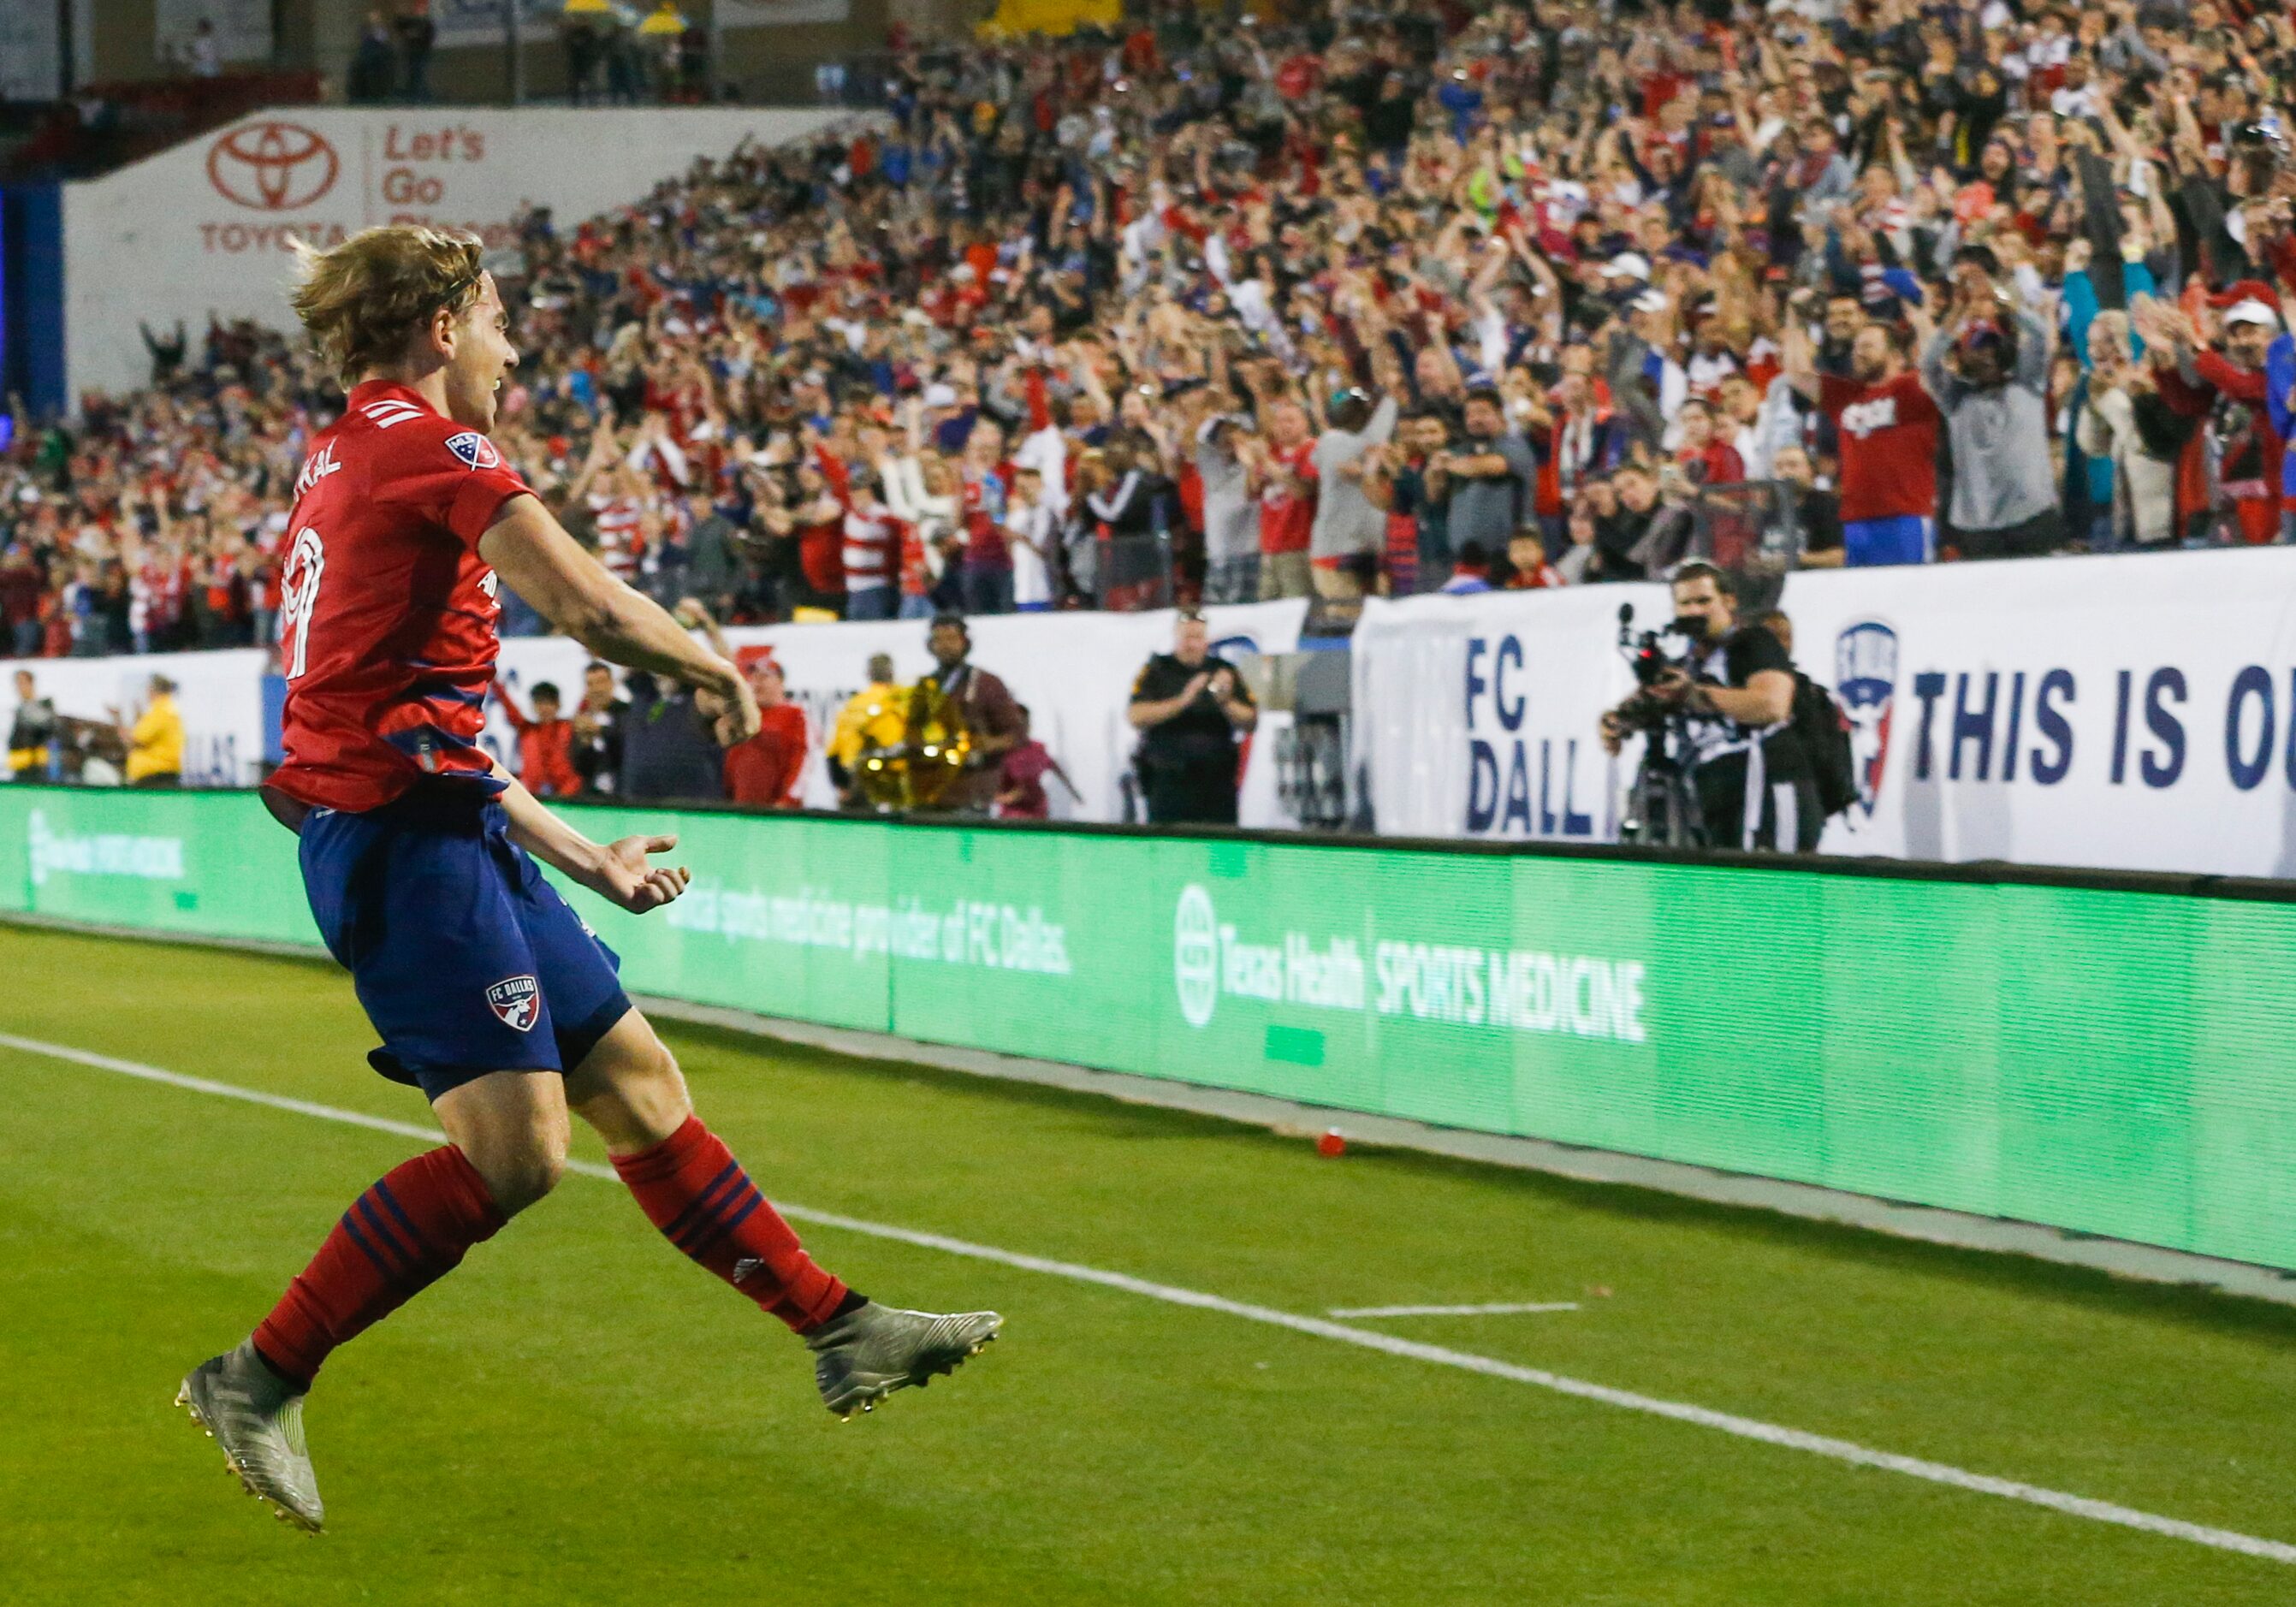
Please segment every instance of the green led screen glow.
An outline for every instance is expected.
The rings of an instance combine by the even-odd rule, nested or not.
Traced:
[[[579,807],[570,813],[593,837],[675,831],[695,885],[671,908],[631,918],[577,890],[576,906],[619,954],[631,991],[1507,1135],[1620,1151],[2296,1269],[2296,905],[2122,890],[1514,855],[889,824],[874,821]],[[250,793],[135,793],[0,786],[0,910],[189,936],[317,946],[289,836]],[[363,1077],[362,1043],[344,1045],[344,1075]]]

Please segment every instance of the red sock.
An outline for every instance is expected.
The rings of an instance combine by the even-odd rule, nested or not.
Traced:
[[[380,1320],[459,1264],[469,1247],[492,1236],[504,1222],[482,1177],[458,1148],[449,1145],[422,1154],[394,1168],[358,1198],[253,1335],[257,1349],[276,1373],[307,1388],[331,1351]]]
[[[758,1192],[723,1143],[695,1117],[690,1116],[672,1136],[640,1152],[614,1158],[615,1168],[649,1218],[678,1249],[801,1334],[819,1325],[835,1312],[849,1292],[841,1282],[818,1267],[804,1251],[795,1233]]]

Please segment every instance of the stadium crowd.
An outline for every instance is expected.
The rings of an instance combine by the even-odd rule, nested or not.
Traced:
[[[1700,503],[1736,481],[1768,486],[1765,520],[1792,518],[1808,563],[1874,563],[2283,539],[2296,266],[2285,89],[2296,70],[2296,25],[2207,1],[1777,0],[1768,7],[1340,3],[1279,18],[1162,9],[1126,34],[992,44],[895,68],[886,118],[794,149],[741,149],[611,214],[570,224],[536,213],[497,259],[523,353],[498,443],[573,530],[633,582],[734,622],[1120,605],[1163,594],[1165,554],[1184,599],[1316,595],[1341,615],[1362,594],[1580,584],[1660,573],[1697,545]],[[135,396],[86,398],[78,422],[17,420],[0,475],[0,615],[17,653],[86,653],[266,641],[299,448],[340,403],[316,364],[274,332],[148,331],[154,381]]]

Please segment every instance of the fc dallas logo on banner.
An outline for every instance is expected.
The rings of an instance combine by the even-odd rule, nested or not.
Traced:
[[[531,1029],[538,1015],[539,1005],[538,987],[536,978],[530,975],[521,975],[505,979],[492,985],[487,989],[487,1000],[494,1013],[507,1025],[522,1033]]]

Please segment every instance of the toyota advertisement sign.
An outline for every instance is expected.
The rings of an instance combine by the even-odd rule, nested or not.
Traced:
[[[326,247],[368,225],[414,223],[473,230],[494,246],[509,242],[512,220],[523,205],[546,206],[568,222],[632,203],[700,157],[723,157],[744,141],[775,145],[808,138],[842,115],[827,111],[727,109],[338,110],[311,107],[258,113],[107,176],[64,190],[69,393],[122,390],[148,381],[150,364],[137,324],[166,330],[180,318],[196,335],[211,316],[284,324],[295,240]]]
[[[336,148],[320,134],[300,124],[266,119],[233,127],[209,143],[205,168],[211,186],[225,200],[252,210],[275,212],[299,209],[316,203],[332,190],[342,167]]]

